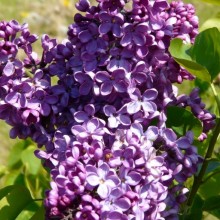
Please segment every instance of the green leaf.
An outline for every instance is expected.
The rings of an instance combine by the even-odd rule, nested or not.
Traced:
[[[1,189],[0,190],[0,200],[8,194],[13,188],[13,186],[7,186]]]
[[[218,0],[201,0],[204,2],[217,5],[220,5],[220,1]]]
[[[218,196],[213,196],[205,200],[203,208],[204,211],[211,211],[216,209],[220,210],[220,195],[216,195]]]
[[[220,189],[219,185],[220,181],[220,173],[218,174],[217,174],[213,176],[207,181],[201,185],[200,184],[199,193],[204,199],[207,199],[213,196],[220,195]]]
[[[195,219],[198,220],[202,220],[202,212],[196,212],[198,213],[193,213],[186,215],[185,215],[181,217],[180,216],[180,220],[191,220]]]
[[[5,174],[6,176],[7,171],[7,167],[4,165],[0,165],[0,178],[2,178]]]
[[[20,185],[25,185],[25,177],[23,173],[21,173],[21,170],[17,169],[19,170],[14,170],[10,172],[10,173],[5,176],[5,185],[11,185],[15,184]]]
[[[196,195],[193,202],[192,206],[191,206],[189,214],[183,219],[186,220],[190,220],[194,219],[198,220],[202,220],[202,209],[204,202],[204,201],[201,197],[200,195],[196,194]]]
[[[182,40],[178,38],[176,38],[172,40],[170,45],[169,50],[172,56],[173,56],[179,59],[187,60],[191,61],[192,60],[190,56],[189,51],[191,49],[192,45],[190,44],[184,44]]]
[[[191,49],[190,50],[190,55],[194,61],[203,66],[209,71],[212,80],[219,74],[220,70],[220,33],[217,28],[214,27],[206,30],[202,32],[196,37],[195,42]]]
[[[183,108],[178,107],[174,106],[170,106],[172,107],[168,107],[167,112],[167,126],[171,128],[180,135],[185,135],[186,132],[190,130],[193,132],[196,137],[197,137],[201,134],[202,130],[202,125],[200,121],[189,111]]]
[[[15,220],[18,215],[24,210],[26,206],[33,201],[29,192],[27,188],[23,186],[19,185],[13,185],[5,196],[1,199],[0,204],[0,219],[9,220]]]
[[[192,206],[190,209],[189,214],[185,215],[182,215],[180,218],[180,219],[185,220],[190,220],[194,219],[198,220],[202,220],[202,209],[204,202],[204,200],[197,194],[194,199]]]
[[[201,94],[207,92],[207,91],[210,87],[210,83],[207,82],[199,79],[200,78],[196,78],[194,81],[196,87],[199,87],[199,93]]]
[[[39,202],[37,203],[36,201],[32,201],[31,203],[26,206],[24,210],[22,210],[22,211],[18,216],[16,219],[17,220],[31,219],[34,215],[39,209],[40,208],[38,204]],[[45,218],[40,218],[43,219]]]
[[[45,209],[43,205],[42,205],[35,214],[34,214],[30,220],[36,220],[45,219]]]
[[[209,73],[207,69],[203,66],[199,64],[192,60],[192,59],[190,56],[190,50],[192,46],[191,44],[184,44],[182,40],[177,38],[172,40],[169,49],[169,51],[177,63],[182,66],[189,72],[202,80],[209,82],[210,82],[211,78]]]
[[[33,175],[36,175],[38,172],[41,166],[41,162],[34,154],[35,149],[36,151],[36,147],[32,145],[28,146],[21,154],[21,159],[23,163],[26,167],[28,172],[29,173]]]
[[[220,168],[220,161],[216,160],[218,159],[215,159],[211,160],[208,164],[208,166],[206,170],[206,174],[208,174],[216,170],[219,170]]]
[[[24,141],[19,141],[21,142],[16,143],[12,148],[10,151],[9,157],[8,160],[8,167],[12,169],[12,168],[16,167],[21,166],[21,155],[22,151],[26,148],[26,145]]]
[[[196,213],[201,212],[202,214],[202,208],[204,205],[204,201],[201,197],[200,195],[196,194],[196,195],[195,197],[190,211],[192,212],[190,213]]]

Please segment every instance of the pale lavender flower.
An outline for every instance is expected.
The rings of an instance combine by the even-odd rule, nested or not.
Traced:
[[[106,11],[110,10],[111,11],[113,12],[114,11],[123,9],[124,4],[125,6],[125,1],[123,0],[99,0],[97,1],[101,4],[100,5],[99,4],[100,8]]]
[[[92,119],[84,123],[82,124],[84,125],[74,125],[71,129],[72,133],[79,139],[85,140],[89,138],[90,137],[94,138],[96,140],[102,140],[103,137],[102,136],[108,131],[104,126],[103,122],[100,120],[96,118],[92,118]]]
[[[87,178],[88,179],[86,179],[89,185],[93,187],[98,186],[97,191],[98,195],[103,199],[107,198],[109,195],[112,189],[113,189],[119,185],[120,181],[113,169],[109,169],[111,168],[105,163],[104,163],[97,168],[93,166],[89,165],[86,166]]]
[[[122,190],[118,188],[114,188],[116,189],[113,189],[108,197],[104,201],[100,202],[102,212],[109,212],[117,210],[120,212],[124,212],[128,210],[131,206],[131,203],[129,198],[124,196]]]
[[[98,52],[98,51],[94,54],[92,55],[85,51],[86,52],[83,52],[81,57],[83,62],[84,70],[86,72],[95,71],[98,67],[105,66],[109,58],[108,54],[107,54],[104,52]]]
[[[84,12],[88,11],[88,10],[90,7],[90,2],[87,0],[79,0],[79,2],[75,4],[76,8],[80,11]]]
[[[119,170],[119,176],[122,181],[122,185],[136,186],[142,179],[142,178],[141,174],[133,170],[128,169],[130,168],[126,168],[122,166],[121,166]],[[122,186],[123,188],[125,187],[123,186]]]
[[[124,214],[120,213],[122,212],[116,211],[112,211],[110,212],[103,212],[101,216],[102,219],[111,220],[128,220],[128,216]]]
[[[155,103],[153,102],[152,101],[156,99],[158,93],[157,90],[153,89],[150,89],[146,90],[141,96],[141,93],[137,88],[130,96],[132,100],[132,101],[127,104],[127,112],[130,114],[134,114],[141,110],[143,110],[147,118],[149,114],[150,113],[154,113],[156,110],[157,112],[157,107]]]
[[[106,116],[108,116],[108,127],[111,128],[117,128],[119,124],[126,125],[124,126],[129,125],[131,124],[131,120],[129,116],[126,111],[126,108],[124,107],[120,109],[117,112],[115,107],[110,105],[105,105],[103,108],[103,110]]]
[[[198,22],[194,8],[179,1],[168,4],[166,0],[134,0],[129,4],[123,0],[98,0],[98,5],[94,6],[88,0],[80,0],[75,6],[85,14],[75,13],[74,23],[70,25],[67,34],[68,39],[57,45],[57,39],[50,39],[47,34],[42,37],[43,56],[39,56],[31,49],[38,36],[31,34],[26,24],[22,25],[15,21],[0,22],[0,117],[13,127],[10,132],[12,138],[18,137],[24,139],[30,137],[40,147],[44,146],[45,150],[36,151],[36,156],[42,160],[45,167],[51,172],[51,190],[45,193],[46,219],[86,219],[97,220],[101,219],[112,220],[153,220],[176,219],[181,205],[187,198],[187,190],[183,183],[196,172],[201,159],[193,145],[194,136],[189,132],[179,138],[172,128],[167,128],[167,118],[166,114],[168,106],[190,107],[193,114],[202,122],[203,131],[199,138],[201,142],[214,124],[214,116],[208,112],[195,90],[188,96],[178,96],[173,83],[180,83],[185,79],[195,79],[189,73],[178,65],[170,55],[168,49],[171,38],[178,37],[192,44],[197,33]],[[24,59],[17,58],[20,52],[25,55]],[[59,78],[54,86],[53,76]],[[34,77],[27,77],[27,71]]]
[[[95,107],[93,104],[89,104],[84,107],[84,111],[78,111],[74,113],[74,118],[78,123],[87,121],[89,119],[93,117],[95,113],[96,112]]]

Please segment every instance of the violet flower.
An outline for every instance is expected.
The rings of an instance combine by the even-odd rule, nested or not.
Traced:
[[[148,23],[140,23],[136,25],[135,24],[133,25],[129,23],[125,23],[123,26],[123,30],[124,36],[122,37],[120,42],[123,47],[125,47],[134,42],[134,44],[138,46],[142,46],[146,44],[147,37],[146,39],[146,37],[149,27]]]
[[[108,197],[112,189],[113,189],[119,185],[120,181],[119,179],[113,170],[109,168],[109,166],[105,163],[104,163],[97,168],[93,167],[95,166],[88,165],[86,166],[87,176],[87,181],[89,185],[93,187],[98,186],[97,191],[98,195],[103,199]]]
[[[131,65],[132,63],[130,61],[134,54],[133,51],[130,50],[125,48],[126,49],[121,49],[115,48],[110,50],[111,58],[107,66],[107,69],[111,72],[112,72],[120,68],[124,69],[127,72],[131,71]]]
[[[150,113],[154,113],[157,109],[157,107],[155,103],[153,102],[152,101],[156,99],[158,92],[157,94],[157,90],[153,89],[147,89],[142,96],[139,90],[135,90],[130,96],[131,96],[132,101],[127,104],[127,112],[130,114],[134,114],[141,110],[142,108],[147,118],[149,114]]]
[[[101,51],[99,52],[106,50],[107,46],[107,44],[100,36],[99,38],[98,26],[93,23],[92,23],[88,25],[88,29],[86,30],[81,31],[79,34],[79,38],[82,43],[86,44],[85,48],[86,50],[89,54],[93,54],[98,51]]]
[[[95,76],[95,80],[99,83],[101,83],[100,91],[101,95],[105,96],[111,94],[111,93],[113,89],[117,92],[121,93],[126,92],[127,88],[128,82],[126,82],[125,75],[126,74],[124,70],[125,69],[118,69],[116,70],[115,70],[111,73],[109,73],[105,71],[98,71],[96,75]]]
[[[123,23],[124,19],[123,15],[119,13],[115,14],[112,13],[112,14],[105,12],[101,12],[103,13],[100,13],[99,17],[101,21],[101,26],[100,24],[99,30],[100,34],[106,34],[111,31],[114,36],[117,37],[121,37],[122,33],[121,27]]]

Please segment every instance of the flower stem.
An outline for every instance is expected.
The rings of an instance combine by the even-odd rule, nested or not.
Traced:
[[[192,188],[188,198],[187,205],[189,207],[192,205],[193,201],[198,190],[200,186],[203,182],[203,178],[204,176],[210,160],[211,159],[214,148],[220,132],[220,120],[218,119],[217,118],[217,123],[209,143],[208,149],[205,156],[202,166],[198,174],[194,178],[194,180]],[[219,113],[220,113],[220,101],[214,86],[215,85],[211,84],[211,87],[213,91],[216,101]]]
[[[203,176],[204,176],[210,160],[212,155],[213,149],[214,151],[215,144],[217,140],[218,136],[220,132],[220,120],[218,120],[217,124],[210,141],[208,149],[203,162],[202,166],[198,175],[199,176],[195,176],[193,185],[187,202],[187,206],[191,206],[197,192],[199,188],[199,187],[203,181]]]
[[[220,114],[220,100],[218,96],[217,91],[216,92],[215,87],[213,83],[211,83],[211,87],[215,98],[217,104],[218,110],[219,116]]]

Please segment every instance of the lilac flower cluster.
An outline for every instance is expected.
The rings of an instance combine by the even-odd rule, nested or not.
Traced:
[[[195,78],[176,63],[168,52],[170,40],[176,37],[192,43],[197,33],[198,21],[192,5],[186,5],[179,1],[168,4],[166,0],[134,0],[130,2],[123,0],[98,0],[97,6],[91,6],[89,0],[80,0],[75,7],[84,14],[76,14],[67,34],[69,38],[58,44],[55,39],[50,39],[46,34],[42,38],[43,55],[39,57],[32,49],[32,44],[37,38],[28,31],[27,25],[20,25],[15,21],[0,23],[0,98],[0,117],[12,126],[10,134],[12,138],[18,137],[23,139],[30,136],[42,149],[36,150],[36,156],[43,160],[45,166],[51,171],[51,189],[46,192],[45,206],[47,219],[130,220],[177,219],[180,206],[186,199],[187,189],[184,185],[185,181],[196,172],[201,159],[193,145],[194,136],[191,131],[180,137],[166,125],[166,113],[169,106],[191,107],[193,114],[203,123],[203,132],[199,138],[202,142],[206,138],[206,134],[214,125],[214,116],[207,111],[196,90],[189,95],[178,96],[177,88],[172,83],[180,83],[185,79]],[[26,58],[20,59],[20,53]],[[59,80],[54,84],[54,78]]]

